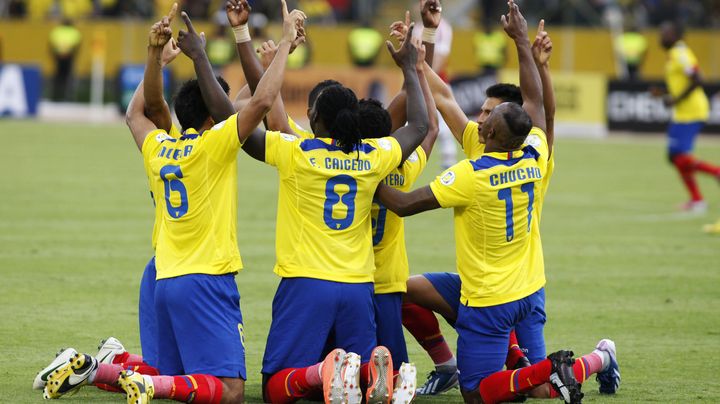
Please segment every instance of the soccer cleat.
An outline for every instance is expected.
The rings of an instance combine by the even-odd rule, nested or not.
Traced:
[[[358,354],[350,352],[345,355],[343,362],[342,374],[343,386],[343,404],[360,404],[362,401],[362,392],[360,386],[360,376],[361,358]]]
[[[99,363],[112,364],[113,359],[116,355],[121,354],[127,352],[121,342],[117,339],[113,337],[109,337],[109,338],[102,340],[98,348],[98,352],[95,356]]]
[[[397,385],[392,394],[392,403],[407,404],[412,402],[416,394],[417,371],[415,365],[411,363],[402,363],[399,372]]]
[[[366,395],[366,400],[367,404],[388,404],[392,402],[393,382],[393,365],[391,353],[385,346],[378,346],[372,351],[369,363],[369,372],[368,387]]]
[[[704,214],[707,212],[708,206],[706,202],[702,200],[698,201],[689,201],[680,205],[679,210],[689,213],[694,214]]]
[[[98,369],[98,361],[93,357],[86,354],[76,353],[68,362],[51,372],[48,377],[43,396],[46,399],[56,399],[63,395],[76,390],[89,383],[89,378]]]
[[[417,395],[436,395],[457,387],[459,384],[458,378],[459,374],[457,370],[450,372],[441,372],[437,370],[434,370],[429,373],[426,382],[417,391]]]
[[[323,396],[325,400],[325,404],[342,404],[343,400],[343,384],[342,373],[343,365],[345,362],[345,351],[339,348],[338,348],[327,354],[323,362],[322,366]]]
[[[599,392],[603,394],[615,394],[620,387],[621,379],[617,357],[615,343],[609,339],[603,339],[596,345],[596,350],[602,351],[608,354],[610,362],[607,368],[596,375],[596,379],[599,384]]]
[[[531,364],[529,360],[526,356],[521,356],[518,360],[512,370],[515,370],[531,366]]]
[[[118,383],[122,389],[126,392],[127,402],[129,404],[145,404],[150,402],[154,395],[154,385],[150,376],[144,375],[129,370],[125,370],[120,373],[120,377]]]
[[[36,376],[33,382],[33,389],[38,390],[42,390],[45,386],[47,382],[49,376],[53,371],[69,362],[71,358],[77,354],[76,350],[72,348],[64,348],[57,352],[55,359],[45,368],[40,371]]]
[[[563,400],[568,404],[580,404],[584,395],[581,391],[581,386],[577,381],[574,375],[573,365],[574,363],[573,352],[562,350],[551,354],[547,358],[552,362],[552,369],[549,382]]]

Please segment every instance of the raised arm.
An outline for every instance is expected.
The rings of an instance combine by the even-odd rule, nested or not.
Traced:
[[[126,111],[125,119],[126,123],[130,130],[134,140],[139,150],[142,150],[142,146],[148,133],[158,128],[145,114],[144,84],[141,82],[134,93]]]
[[[548,34],[544,28],[544,19],[539,22],[538,32],[532,47],[533,57],[540,76],[542,84],[543,100],[546,123],[546,133],[549,150],[552,154],[552,147],[554,140],[555,98],[549,67],[549,61],[552,51],[552,42]]]
[[[508,0],[509,14],[501,16],[501,22],[506,32],[515,43],[517,49],[520,74],[520,86],[523,98],[523,107],[530,117],[534,126],[546,131],[546,127],[542,87],[539,72],[534,62],[528,35],[527,23],[514,0]]]
[[[173,3],[170,12],[152,26],[148,48],[148,56],[143,80],[144,114],[159,128],[169,132],[172,125],[172,120],[169,107],[164,99],[163,92],[164,87],[162,69],[169,61],[164,59],[169,56],[171,61],[179,51],[174,45],[170,25],[176,14],[178,8],[177,3]]]
[[[215,76],[205,50],[205,38],[204,33],[197,34],[189,17],[185,12],[181,12],[181,16],[187,27],[188,31],[179,31],[178,38],[178,43],[183,52],[192,60],[201,92],[203,100],[211,116],[215,122],[220,122],[225,120],[236,112],[232,103]]]
[[[407,113],[408,125],[397,130],[392,136],[400,143],[402,151],[402,162],[421,144],[428,131],[428,118],[427,107],[417,75],[416,67],[418,56],[418,50],[410,39],[412,36],[413,24],[411,24],[405,40],[399,50],[395,49],[390,41],[387,41],[387,47],[396,63],[402,70],[405,81],[405,90],[407,93]]]
[[[409,216],[429,210],[437,209],[441,207],[439,203],[431,190],[430,186],[423,187],[408,193],[403,192],[381,183],[377,188],[376,195],[383,205],[401,217]]]

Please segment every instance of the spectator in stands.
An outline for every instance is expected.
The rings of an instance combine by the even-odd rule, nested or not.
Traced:
[[[484,19],[483,32],[476,32],[473,39],[476,61],[478,65],[482,70],[482,74],[495,76],[498,69],[502,68],[505,64],[506,58],[507,38],[504,32],[500,30],[493,30],[491,21],[488,18]]]
[[[73,66],[76,55],[82,40],[82,36],[80,32],[74,25],[72,20],[66,18],[62,20],[61,24],[51,30],[49,38],[49,44],[51,52],[55,62],[55,74],[53,80],[53,88],[52,99],[56,101],[67,101],[73,98],[71,95],[73,76]]]
[[[630,28],[616,39],[616,52],[626,66],[627,72],[625,79],[632,81],[638,80],[640,68],[646,56],[648,46],[647,39],[639,31],[636,25],[631,25]]]

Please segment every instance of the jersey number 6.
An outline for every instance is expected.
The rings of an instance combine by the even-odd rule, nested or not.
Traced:
[[[344,174],[329,178],[326,184],[325,194],[326,198],[324,205],[323,218],[326,225],[333,230],[343,230],[349,227],[353,222],[355,211],[355,198],[357,191],[357,181],[352,177]],[[337,219],[333,217],[333,207],[340,202],[342,202],[347,208],[347,212],[344,218]],[[349,188],[347,192],[341,196],[335,191],[336,185],[345,185]]]
[[[187,189],[180,179],[184,177],[183,176],[180,166],[174,165],[166,165],[160,169],[160,176],[164,183],[164,191],[167,211],[172,218],[179,218],[185,215],[188,211],[188,202]],[[171,192],[178,192],[181,201],[179,206],[173,206],[170,200]]]

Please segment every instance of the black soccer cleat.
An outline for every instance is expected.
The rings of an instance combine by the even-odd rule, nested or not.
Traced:
[[[559,394],[562,399],[568,404],[581,404],[584,395],[581,391],[581,384],[575,379],[573,368],[574,360],[572,351],[563,350],[550,354],[547,358],[552,362],[552,369],[550,377],[550,382],[552,386]]]

